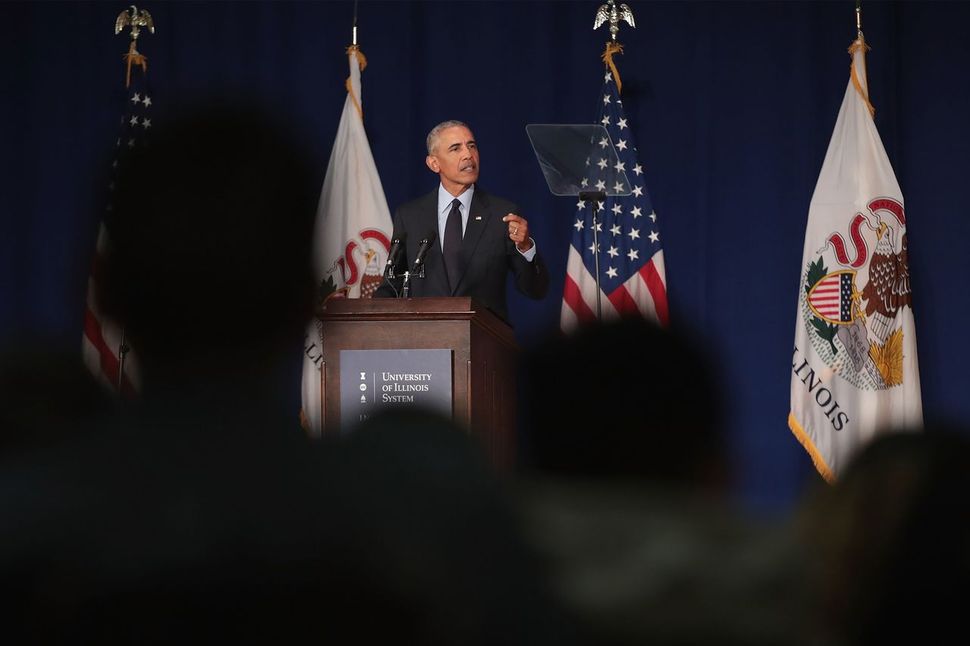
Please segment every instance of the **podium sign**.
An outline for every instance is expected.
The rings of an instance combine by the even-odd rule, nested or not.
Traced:
[[[377,411],[387,408],[402,408],[417,407],[438,412],[447,417],[452,416],[452,351],[448,349],[380,349],[376,350],[340,350],[342,431],[346,432],[353,424],[361,422]]]
[[[331,299],[318,313],[323,332],[320,394],[325,434],[341,434],[378,410],[374,403],[386,394],[389,400],[376,402],[386,406],[425,405],[437,408],[477,440],[495,465],[503,469],[513,465],[515,449],[516,394],[515,389],[517,347],[511,329],[502,320],[467,297],[401,298]],[[428,385],[428,390],[405,387]]]

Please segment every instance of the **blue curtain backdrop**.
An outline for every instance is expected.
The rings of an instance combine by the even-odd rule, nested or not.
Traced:
[[[812,476],[810,464],[786,426],[795,307],[808,205],[849,76],[848,46],[855,36],[854,2],[629,2],[638,26],[621,30],[623,96],[662,229],[672,316],[702,332],[722,364],[731,405],[727,427],[747,502],[781,509],[796,499]],[[389,203],[393,206],[433,188],[435,178],[424,167],[423,137],[432,124],[450,117],[470,122],[482,149],[482,186],[519,202],[553,274],[552,294],[542,303],[511,297],[512,319],[521,342],[527,345],[556,327],[574,202],[549,196],[524,131],[526,123],[591,122],[597,113],[606,30],[591,31],[597,2],[359,2],[360,43],[370,63],[363,75],[365,122]],[[87,270],[97,231],[93,211],[104,195],[100,181],[115,131],[127,38],[113,35],[114,17],[127,6],[121,2],[0,4],[0,207],[4,222],[0,251],[0,340],[5,346],[29,335],[63,347],[79,347]],[[970,307],[963,293],[970,225],[964,193],[969,173],[970,39],[965,38],[970,3],[864,2],[863,28],[872,47],[868,61],[876,122],[906,198],[924,405],[929,416],[970,420],[970,339],[964,330]],[[321,184],[342,105],[353,2],[154,2],[139,5],[153,14],[158,33],[141,38],[157,107],[225,90],[256,95],[285,111],[307,134],[306,144],[318,161]],[[571,395],[582,391],[579,381],[563,386]],[[636,397],[617,383],[616,397]]]

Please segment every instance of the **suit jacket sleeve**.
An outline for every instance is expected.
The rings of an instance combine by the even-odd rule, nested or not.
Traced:
[[[518,291],[527,297],[538,300],[544,297],[548,291],[549,281],[548,272],[540,253],[536,253],[532,261],[527,261],[517,249],[514,242],[506,236],[506,243],[510,269],[513,273]],[[519,208],[516,206],[509,212],[520,213]]]

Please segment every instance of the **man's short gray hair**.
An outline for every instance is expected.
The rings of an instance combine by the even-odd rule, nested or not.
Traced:
[[[432,154],[434,149],[437,144],[438,137],[443,130],[453,127],[464,127],[470,129],[465,123],[457,120],[448,120],[440,123],[433,127],[427,136],[426,141],[427,150],[429,155]]]

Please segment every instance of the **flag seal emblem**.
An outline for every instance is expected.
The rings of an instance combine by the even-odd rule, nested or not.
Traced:
[[[860,389],[872,391],[892,388],[903,384],[903,309],[911,306],[911,296],[904,205],[892,198],[879,197],[868,201],[868,214],[857,213],[848,222],[849,243],[839,231],[831,233],[806,267],[802,277],[804,288],[799,299],[800,313],[815,351],[833,372]]]

